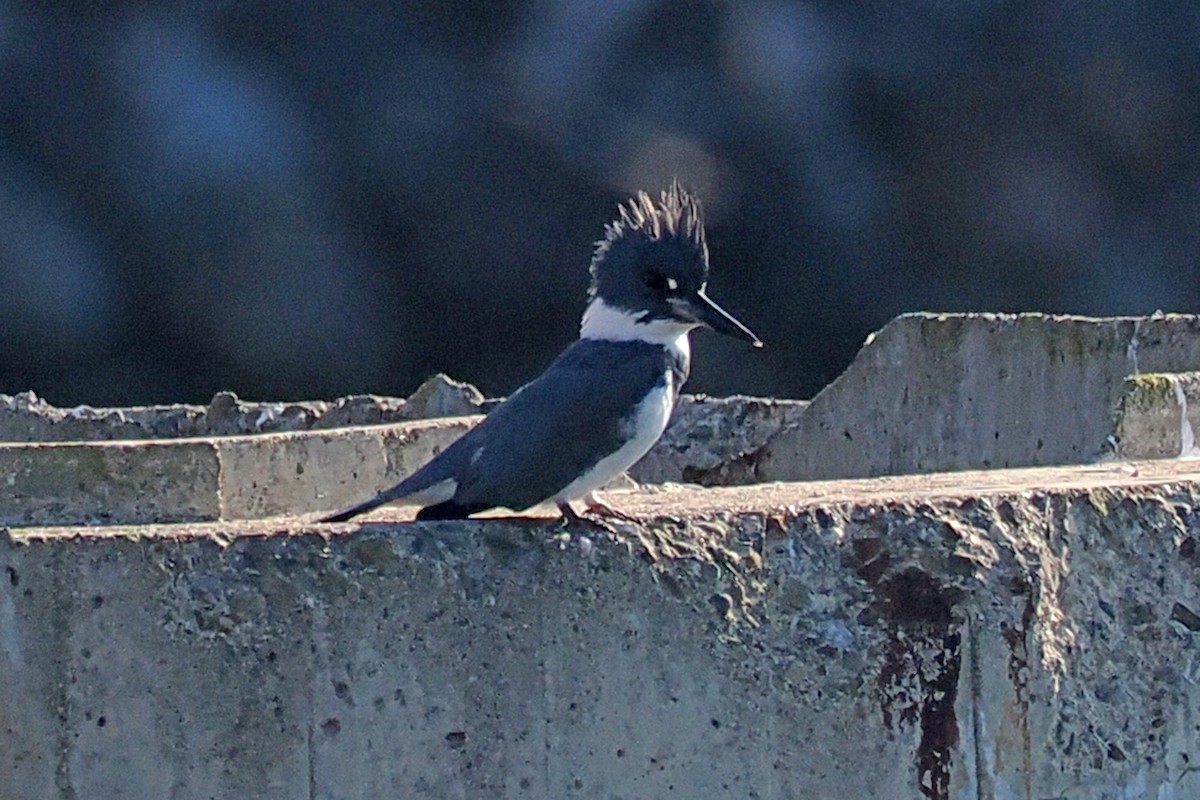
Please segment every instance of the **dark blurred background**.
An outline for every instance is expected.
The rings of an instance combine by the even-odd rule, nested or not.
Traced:
[[[706,332],[695,335],[692,391],[809,396],[842,371],[867,333],[906,310],[1016,310],[1117,314],[1200,308],[1200,6],[1193,0],[1121,3],[877,0],[870,2],[693,2],[554,0],[485,3],[43,2],[0,0],[0,393],[33,389],[57,405],[205,401],[219,388],[253,399],[317,399],[352,393],[406,394],[431,372],[445,371],[498,396],[537,373],[578,331],[592,243],[632,189],[660,190],[676,175],[705,200],[713,268],[709,292],[768,342],[763,353]]]

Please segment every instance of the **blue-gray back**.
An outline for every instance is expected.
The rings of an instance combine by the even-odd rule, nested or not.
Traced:
[[[668,371],[673,371],[676,388],[686,380],[688,364],[657,345],[639,341],[603,341],[582,339],[569,346],[544,373],[517,391],[477,426],[451,445],[444,453],[405,482],[415,490],[453,477],[459,484],[453,502],[465,506],[502,506],[520,510],[546,500],[627,441],[631,414],[651,388],[663,382]]]

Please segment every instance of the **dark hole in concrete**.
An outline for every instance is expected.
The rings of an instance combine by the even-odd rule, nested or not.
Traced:
[[[900,623],[927,623],[942,626],[950,624],[952,620],[952,608],[955,601],[954,592],[942,586],[931,576],[916,568],[910,568],[876,585],[876,593],[880,596],[883,615]]]
[[[861,625],[868,626],[872,626],[878,623],[880,616],[879,610],[874,603],[864,607],[856,617],[856,622]]]
[[[717,613],[723,617],[731,612],[733,605],[732,599],[728,594],[718,593],[712,595],[709,599],[710,604],[716,609]]]
[[[890,556],[881,538],[872,538],[854,539],[851,544],[853,552],[855,571],[862,579],[873,586],[877,584],[886,572],[890,564]]]
[[[445,740],[452,748],[460,748],[464,746],[466,741],[466,731],[453,731],[445,735]]]
[[[1170,618],[1184,625],[1189,631],[1196,632],[1200,632],[1200,616],[1187,607],[1180,603],[1175,603],[1172,608]]]
[[[1016,575],[1007,581],[1007,585],[1010,592],[1015,596],[1026,596],[1030,594],[1031,590],[1031,586],[1029,581],[1025,576]]]
[[[1180,558],[1185,562],[1194,567],[1200,567],[1200,548],[1197,547],[1196,537],[1189,535],[1184,538],[1178,546],[1177,551]]]

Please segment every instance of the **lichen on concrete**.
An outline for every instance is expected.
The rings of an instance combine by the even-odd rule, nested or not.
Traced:
[[[1128,459],[1197,457],[1200,453],[1197,449],[1195,431],[1200,425],[1200,372],[1144,373],[1127,378],[1122,396],[1113,416],[1115,452],[1117,456]]]
[[[1147,402],[1155,405],[1173,399],[1173,383],[1170,375],[1159,373],[1142,373],[1126,377],[1126,397],[1130,402],[1137,401]]]

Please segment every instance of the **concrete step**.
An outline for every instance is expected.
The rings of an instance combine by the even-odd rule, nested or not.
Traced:
[[[0,525],[158,523],[257,518],[282,514],[328,511],[362,500],[377,488],[397,483],[469,429],[481,417],[460,417],[331,430],[162,440],[31,443],[0,445],[0,484],[5,494],[0,507]]]
[[[231,392],[218,393],[208,406],[182,404],[125,408],[55,408],[30,392],[0,399],[0,524],[128,524],[248,518],[333,509],[359,501],[371,490],[398,482],[471,427],[488,404],[475,388],[436,374],[406,399],[371,396],[345,397],[332,402],[259,403],[242,401]]]
[[[620,504],[644,522],[568,530],[555,520],[521,519],[405,524],[394,509],[362,525],[317,526],[296,518],[136,527],[29,528],[0,531],[0,783],[6,800],[100,797],[197,799],[379,797],[727,797],[907,800],[1185,798],[1200,794],[1200,496],[1200,463],[1179,460],[705,489],[669,488],[621,495]]]

